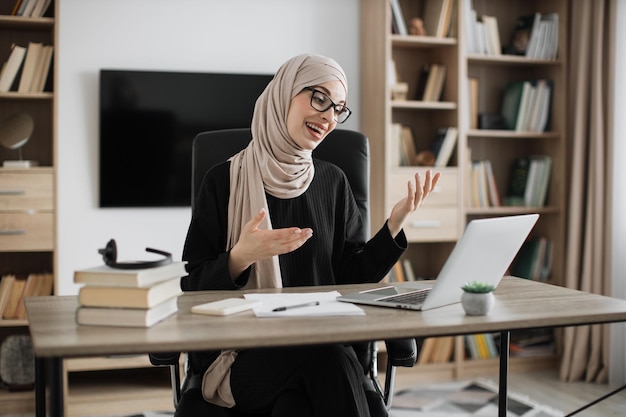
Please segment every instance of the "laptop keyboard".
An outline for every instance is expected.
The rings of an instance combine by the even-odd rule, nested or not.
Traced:
[[[422,304],[425,299],[432,288],[424,288],[426,289],[417,290],[413,292],[383,297],[377,300],[382,300],[387,301],[396,302],[404,304],[418,305]]]

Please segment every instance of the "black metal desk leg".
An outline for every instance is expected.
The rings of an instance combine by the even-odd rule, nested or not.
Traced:
[[[49,375],[50,377],[48,381],[49,387],[49,397],[50,408],[49,412],[51,417],[63,417],[64,415],[63,377],[63,368],[62,358],[56,357],[48,358],[49,370]]]
[[[499,417],[506,417],[508,406],[508,377],[509,357],[509,353],[510,331],[501,331],[500,350],[500,361],[499,384]]]
[[[45,373],[46,362],[44,358],[35,357],[35,395],[36,417],[46,417],[46,371]]]

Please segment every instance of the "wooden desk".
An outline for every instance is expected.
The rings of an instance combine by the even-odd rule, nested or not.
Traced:
[[[37,417],[45,416],[45,384],[47,379],[50,385],[50,416],[62,416],[64,412],[62,386],[62,358],[75,357],[177,351],[183,351],[299,345],[403,338],[469,334],[487,332],[502,332],[501,352],[508,352],[508,344],[511,330],[626,321],[626,300],[615,299],[517,278],[505,277],[496,291],[496,303],[489,316],[477,317],[466,316],[459,303],[423,312],[364,306],[366,316],[285,318],[257,318],[250,312],[224,317],[214,317],[190,314],[190,306],[232,296],[233,292],[206,292],[188,293],[179,297],[179,313],[149,329],[77,326],[74,319],[78,298],[71,296],[32,297],[26,300],[30,331],[37,360],[37,381],[36,385]],[[342,294],[383,285],[378,283],[327,287],[289,288],[282,292],[339,290]],[[502,354],[500,360],[500,415],[505,416],[508,367],[508,355]],[[46,361],[50,375],[46,378]]]

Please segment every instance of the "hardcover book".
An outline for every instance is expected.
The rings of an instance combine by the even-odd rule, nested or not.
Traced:
[[[105,286],[142,287],[150,286],[158,282],[164,281],[173,278],[179,278],[187,275],[185,267],[185,262],[171,262],[173,263],[154,268],[138,269],[134,270],[113,268],[106,265],[102,265],[90,268],[76,270],[74,273],[74,282],[78,284],[83,284]]]
[[[79,291],[78,299],[81,306],[102,307],[115,307],[138,308],[144,309],[153,307],[170,298],[177,296],[182,292],[180,286],[180,277],[167,280],[157,283],[149,287],[141,287],[131,288],[127,287],[95,286],[89,285],[82,287]]]
[[[80,325],[109,326],[126,327],[150,327],[176,313],[178,309],[177,304],[178,297],[173,297],[151,308],[147,309],[116,308],[104,307],[90,307],[82,306],[77,308],[76,313],[76,322]]]

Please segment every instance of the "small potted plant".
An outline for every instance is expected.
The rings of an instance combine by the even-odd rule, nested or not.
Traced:
[[[493,285],[478,281],[467,282],[462,288],[463,292],[461,299],[462,305],[467,315],[487,315],[495,303],[495,298],[493,292],[495,288]]]

